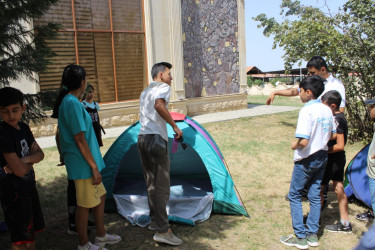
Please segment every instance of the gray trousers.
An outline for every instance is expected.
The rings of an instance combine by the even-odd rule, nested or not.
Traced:
[[[147,188],[148,199],[148,203],[150,210],[150,215],[152,222],[155,222],[158,233],[162,233],[167,232],[169,228],[168,217],[166,209],[170,194],[170,164],[168,154],[168,144],[159,134],[148,134],[146,135],[139,135],[137,144],[139,155],[140,153],[142,167]]]

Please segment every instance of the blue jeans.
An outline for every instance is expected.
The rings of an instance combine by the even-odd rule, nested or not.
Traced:
[[[371,203],[373,211],[375,212],[375,179],[369,178],[368,184],[369,182],[369,188],[371,196]]]
[[[322,150],[313,154],[306,158],[296,162],[295,163],[288,196],[290,203],[291,212],[293,228],[296,236],[299,238],[306,238],[306,235],[317,234],[319,227],[319,222],[321,206],[320,192],[322,179],[327,162],[327,151]],[[310,212],[306,222],[307,228],[306,230],[303,221],[303,215],[301,197],[302,191],[307,183],[308,187],[308,198],[310,205]]]

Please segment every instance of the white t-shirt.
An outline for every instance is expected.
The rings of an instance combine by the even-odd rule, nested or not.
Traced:
[[[301,138],[309,140],[308,144],[304,147],[295,150],[294,157],[295,162],[303,159],[321,150],[328,150],[327,144],[332,134],[336,132],[336,127],[332,113],[331,109],[327,106],[321,103],[320,100],[311,100],[300,110],[298,120],[295,136],[297,138]]]
[[[325,87],[323,92],[319,97],[318,99],[321,99],[321,96],[325,94],[327,92],[331,90],[335,90],[339,92],[342,98],[342,100],[340,106],[341,107],[345,107],[346,103],[345,90],[345,88],[341,81],[340,81],[332,76],[332,74],[330,74],[330,76],[326,79],[325,83]]]
[[[335,90],[339,92],[342,98],[342,100],[340,104],[340,107],[345,107],[346,103],[345,90],[345,88],[341,81],[340,81],[336,78],[333,77],[332,74],[329,74],[329,76],[325,81],[324,83],[325,85],[323,93],[317,98],[320,100],[322,96],[323,95],[327,92],[331,90]],[[300,88],[298,86],[298,92],[300,92]]]
[[[164,99],[166,103],[166,107],[168,107],[169,100],[170,96],[170,87],[168,84],[161,82],[154,82],[156,81],[150,83],[148,87],[141,93],[140,100],[140,123],[142,126],[139,134],[160,134],[168,142],[168,136],[167,131],[166,122],[159,114],[154,107],[156,99]]]
[[[371,158],[375,153],[375,133],[374,133],[372,141],[369,148],[367,160],[367,168],[366,172],[369,177],[373,179],[375,179],[375,159],[371,159]],[[373,126],[375,132],[375,122]]]

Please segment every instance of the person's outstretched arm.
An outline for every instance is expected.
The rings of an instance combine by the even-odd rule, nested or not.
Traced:
[[[298,89],[296,88],[291,88],[287,89],[281,90],[276,90],[271,93],[268,98],[266,102],[267,105],[269,105],[273,102],[276,95],[283,96],[290,96],[288,97],[294,96],[298,96],[299,94]]]
[[[183,134],[183,133],[178,127],[168,111],[165,105],[165,100],[160,98],[155,100],[155,104],[154,106],[156,110],[159,114],[167,123],[171,125],[173,129],[176,134],[175,138],[177,139],[181,137]]]

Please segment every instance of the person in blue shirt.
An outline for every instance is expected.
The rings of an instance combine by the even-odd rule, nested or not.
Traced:
[[[121,241],[121,236],[107,234],[104,227],[104,210],[106,190],[102,182],[102,177],[100,172],[105,166],[94,131],[91,118],[84,108],[80,101],[83,95],[87,85],[86,78],[86,72],[82,66],[71,64],[65,67],[62,77],[62,88],[56,101],[54,108],[55,117],[58,117],[58,122],[61,152],[65,163],[69,180],[74,180],[76,191],[77,208],[76,215],[76,224],[79,241],[78,250],[83,249],[100,249],[107,244],[114,244]],[[89,210],[92,209],[95,221],[96,230],[95,245],[88,240],[87,230]]]

